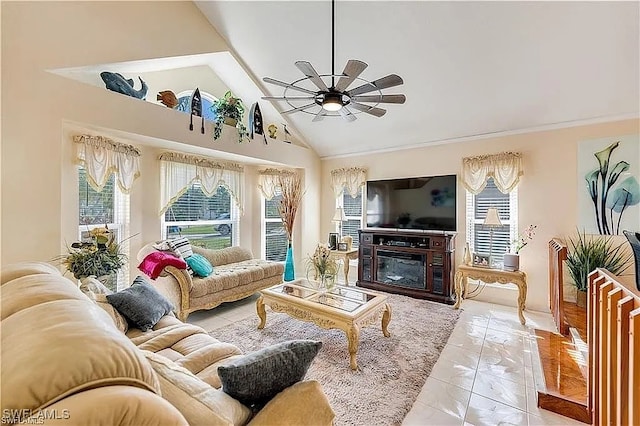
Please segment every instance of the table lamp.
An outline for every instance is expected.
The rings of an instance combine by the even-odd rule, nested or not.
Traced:
[[[485,219],[483,223],[484,226],[488,226],[490,230],[490,248],[489,252],[490,264],[492,257],[492,244],[494,228],[502,226],[502,223],[499,217],[497,209],[493,207],[489,207]]]
[[[335,211],[334,215],[332,219],[332,222],[336,222],[337,229],[339,234],[341,238],[342,236],[342,222],[346,220],[344,213],[344,211],[342,207],[337,207]]]

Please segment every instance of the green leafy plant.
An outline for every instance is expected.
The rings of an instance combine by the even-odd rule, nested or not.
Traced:
[[[570,245],[568,252],[566,263],[571,277],[578,291],[587,291],[588,287],[588,275],[597,268],[603,268],[616,275],[622,273],[631,266],[631,254],[624,251],[626,242],[615,245],[613,236],[593,236],[587,237],[584,231],[581,235],[579,231],[576,238],[569,238]]]
[[[127,256],[122,252],[119,244],[114,241],[114,235],[106,228],[96,228],[90,231],[92,242],[74,242],[68,249],[68,253],[58,258],[70,273],[71,272],[76,279],[81,279],[93,275],[97,277],[108,275],[117,271],[123,267],[127,260]]]
[[[245,109],[241,99],[233,96],[231,91],[227,91],[224,96],[213,103],[212,109],[216,116],[215,121],[214,140],[220,139],[225,119],[237,120],[235,126],[238,132],[238,142],[242,143],[244,138],[248,139],[249,134],[246,128],[242,122]]]

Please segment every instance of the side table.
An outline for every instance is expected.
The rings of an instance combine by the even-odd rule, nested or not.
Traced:
[[[358,250],[359,249],[355,248],[350,250],[345,251],[333,250],[330,251],[330,256],[335,259],[343,261],[343,269],[345,281],[345,285],[347,286],[349,285],[348,280],[348,275],[350,266],[349,265],[349,260],[356,259],[358,258]],[[318,276],[317,277],[317,270],[313,279],[317,280]]]
[[[467,294],[468,280],[469,278],[482,281],[486,283],[494,283],[505,284],[512,283],[517,285],[519,293],[518,298],[518,313],[521,324],[526,323],[523,313],[526,304],[527,288],[526,274],[521,271],[507,271],[496,269],[478,267],[466,265],[459,265],[455,275],[455,284],[456,302],[453,308],[458,309],[463,301],[462,294]]]

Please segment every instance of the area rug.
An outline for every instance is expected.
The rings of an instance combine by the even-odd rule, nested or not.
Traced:
[[[380,323],[361,329],[359,350],[357,354],[358,370],[353,372],[349,366],[349,356],[345,333],[339,330],[325,330],[313,324],[292,319],[288,315],[267,310],[267,321],[264,330],[256,329],[259,322],[257,315],[213,331],[211,335],[219,340],[235,344],[246,353],[283,341],[294,339],[308,339],[320,341],[324,344],[305,377],[319,381],[336,415],[335,424],[349,426],[400,425],[416,399],[447,341],[458,319],[460,313],[451,306],[389,293],[389,303],[393,310],[388,329],[391,334],[389,338],[383,337]]]

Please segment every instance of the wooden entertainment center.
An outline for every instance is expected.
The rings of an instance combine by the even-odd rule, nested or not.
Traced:
[[[452,289],[454,267],[455,233],[431,231],[388,229],[364,229],[359,231],[359,257],[357,286],[372,289],[411,296],[449,304],[453,304]]]

